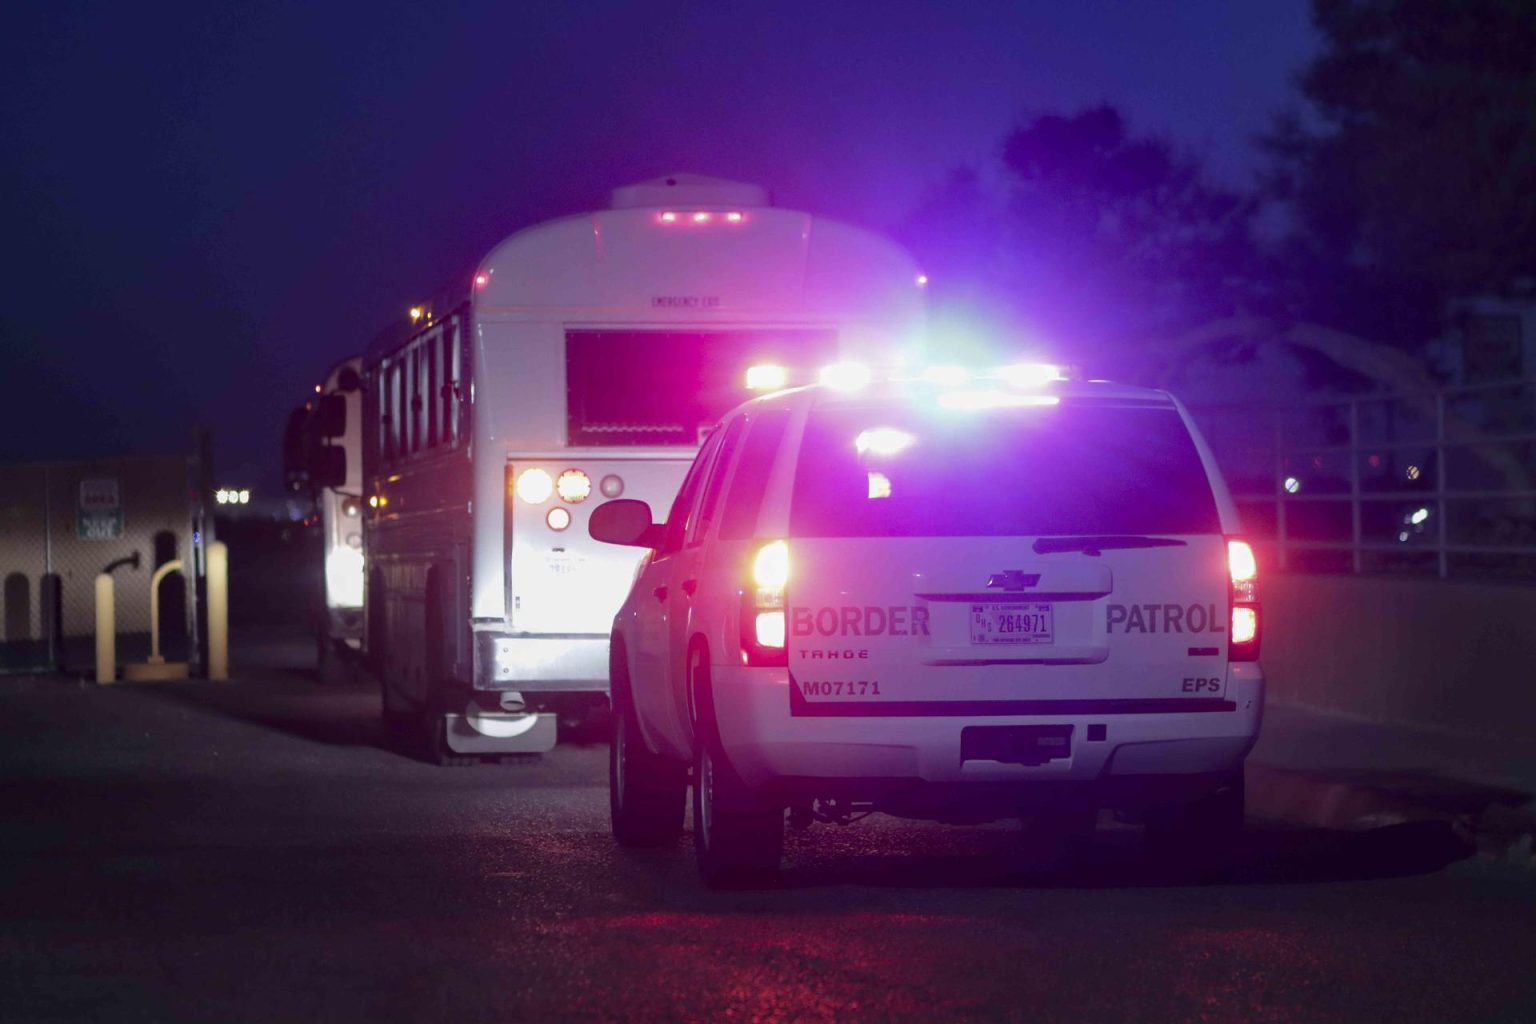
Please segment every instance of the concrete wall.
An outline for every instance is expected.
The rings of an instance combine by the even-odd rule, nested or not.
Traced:
[[[119,634],[148,636],[151,574],[158,563],[176,556],[191,563],[195,496],[188,457],[172,455],[112,458],[68,463],[0,466],[0,664],[30,665],[44,636],[43,577],[50,574],[58,582],[63,638],[88,639],[94,634],[94,578],[109,562],[137,551],[141,557],[140,569],[116,569],[116,624]],[[82,536],[78,521],[82,480],[117,480],[122,521],[122,536],[103,539]],[[191,623],[190,571],[161,582],[162,638],[168,643],[179,635],[182,648]]]
[[[1265,619],[1261,656],[1271,702],[1307,704],[1367,716],[1374,719],[1491,735],[1528,738],[1536,734],[1536,586],[1452,581],[1309,575],[1284,575],[1271,572],[1260,580]]]

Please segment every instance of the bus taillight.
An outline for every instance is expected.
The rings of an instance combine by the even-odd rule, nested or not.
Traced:
[[[554,489],[554,482],[547,471],[537,468],[524,470],[517,478],[515,488],[517,496],[527,503],[537,505],[548,500]]]
[[[592,492],[592,483],[590,477],[582,470],[573,468],[562,473],[556,483],[556,492],[563,501],[573,504],[583,502]]]

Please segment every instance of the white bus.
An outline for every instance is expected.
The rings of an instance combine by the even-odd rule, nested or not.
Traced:
[[[323,682],[332,678],[343,666],[348,655],[361,649],[363,634],[364,562],[363,547],[361,428],[361,357],[355,356],[333,365],[308,399],[290,415],[285,439],[285,474],[290,489],[309,491],[312,508],[310,513],[322,533],[323,568],[314,623],[317,652],[317,672]]]
[[[760,187],[686,174],[617,188],[608,209],[555,220],[517,232],[490,252],[457,293],[412,307],[412,322],[368,351],[363,363],[363,463],[365,475],[366,649],[381,679],[384,719],[395,731],[427,739],[429,756],[445,764],[478,755],[547,750],[554,742],[557,715],[582,713],[606,702],[612,619],[633,578],[640,554],[589,539],[587,516],[601,501],[622,496],[668,507],[700,443],[720,417],[757,387],[776,387],[843,359],[893,361],[921,345],[924,276],[904,249],[866,230],[771,206]]]

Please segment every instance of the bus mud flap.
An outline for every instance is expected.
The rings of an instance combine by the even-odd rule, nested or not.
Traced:
[[[491,711],[473,707],[465,714],[449,713],[445,715],[447,744],[455,753],[472,755],[485,754],[542,753],[553,749],[556,744],[558,715],[550,713],[512,713]]]

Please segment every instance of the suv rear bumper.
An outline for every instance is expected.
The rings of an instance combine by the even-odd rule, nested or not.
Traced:
[[[1257,663],[1233,663],[1224,696],[1223,710],[1118,713],[1118,709],[1082,713],[975,716],[845,717],[791,715],[788,670],[713,665],[712,696],[721,739],[734,768],[749,785],[769,790],[817,788],[826,793],[851,787],[866,791],[889,785],[919,785],[1044,788],[1067,786],[1072,791],[1087,783],[1115,788],[1108,780],[1174,776],[1215,778],[1237,771],[1256,740],[1262,719],[1263,677]],[[1060,726],[1070,729],[1069,753],[1037,764],[962,758],[962,733],[967,727]],[[1134,791],[1141,783],[1119,787]]]

